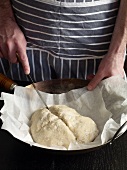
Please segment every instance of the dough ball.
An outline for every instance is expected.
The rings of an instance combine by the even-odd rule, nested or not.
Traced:
[[[32,133],[33,140],[37,143],[42,144],[40,145],[51,146],[63,146],[67,148],[71,142],[75,141],[75,137],[73,134],[66,125],[63,121],[49,111],[49,110],[45,108],[43,109],[42,109],[35,111],[31,118],[30,125],[31,123],[30,129],[31,135]]]
[[[45,108],[35,111],[32,116],[30,122],[30,131],[34,141],[42,145],[49,146],[63,146],[67,148],[71,142],[77,141],[77,142],[85,144],[90,142],[94,140],[97,136],[99,131],[98,130],[96,125],[94,121],[90,118],[82,116],[75,110],[67,106],[63,105],[55,105],[50,107],[49,106],[49,110]]]

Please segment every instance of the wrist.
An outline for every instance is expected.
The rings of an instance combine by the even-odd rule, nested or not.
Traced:
[[[1,0],[0,5],[0,23],[1,25],[10,20],[16,21],[15,20],[15,19],[12,9],[10,2],[10,0]]]
[[[125,38],[119,40],[118,38],[116,41],[112,42],[111,43],[109,47],[108,54],[112,56],[112,55],[116,55],[119,54],[120,56],[125,54],[126,48],[126,41],[123,39]]]

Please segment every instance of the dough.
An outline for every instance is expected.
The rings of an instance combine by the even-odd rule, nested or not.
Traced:
[[[50,107],[50,111],[55,115],[57,116],[66,123],[66,124],[73,133],[76,138],[77,141],[83,143],[88,143],[92,141],[97,137],[98,133],[99,132],[95,123],[91,118],[82,116],[73,109],[68,107],[64,105],[55,105]]]
[[[34,141],[42,145],[49,146],[63,146],[67,148],[71,142],[77,141],[80,143],[84,143],[84,144],[88,143],[92,141],[96,138],[98,134],[98,130],[96,125],[94,121],[90,118],[82,116],[73,109],[68,107],[69,106],[61,105],[56,105],[49,107],[49,110],[45,108],[35,111],[32,116],[30,122],[30,132],[32,136]]]
[[[30,129],[31,135],[32,133],[33,140],[37,143],[42,144],[40,145],[51,146],[63,146],[67,148],[71,142],[75,141],[75,137],[73,134],[66,125],[63,121],[56,116],[51,113],[48,109],[45,108],[43,109],[38,110],[32,115],[30,125],[31,123]]]

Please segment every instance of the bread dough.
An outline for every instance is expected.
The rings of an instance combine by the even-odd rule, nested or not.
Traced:
[[[92,141],[96,138],[98,134],[98,130],[96,125],[94,121],[90,118],[82,116],[73,109],[68,107],[69,106],[61,105],[56,105],[49,107],[49,110],[45,108],[35,111],[32,116],[30,122],[30,132],[32,136],[34,141],[42,145],[49,146],[63,146],[67,148],[71,142],[77,141],[80,143],[84,143],[84,144],[88,143]]]
[[[30,131],[32,135],[33,139],[36,143],[38,143],[42,145],[49,146],[63,146],[67,148],[71,142],[75,141],[75,137],[73,134],[66,125],[63,121],[49,111],[49,110],[45,108],[36,111],[31,118],[31,123],[30,121],[31,126],[30,127]]]
[[[92,141],[98,136],[98,132],[99,132],[95,123],[92,119],[88,117],[82,116],[73,109],[68,107],[64,105],[55,105],[50,107],[50,111],[55,115],[57,116],[66,123],[66,124],[73,133],[76,138],[77,141],[83,143],[88,143]]]

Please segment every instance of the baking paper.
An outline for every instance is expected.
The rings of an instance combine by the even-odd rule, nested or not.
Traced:
[[[48,106],[55,105],[55,104],[66,105],[73,108],[79,113],[84,116],[92,118],[96,123],[99,130],[99,134],[96,139],[88,144],[70,143],[68,150],[74,150],[86,149],[96,147],[102,145],[111,140],[113,136],[118,129],[127,119],[127,82],[120,77],[116,76],[104,80],[92,91],[87,91],[86,87],[69,91],[70,92],[59,94],[52,94],[40,92],[44,100]],[[66,148],[62,147],[48,147],[40,145],[34,142],[29,132],[29,121],[31,116],[33,112],[41,108],[45,107],[34,89],[31,89],[23,87],[16,87],[14,94],[2,93],[1,100],[4,100],[4,105],[0,112],[2,113],[1,118],[3,122],[2,128],[8,131],[16,138],[24,142],[35,146],[49,149],[62,150],[67,150]],[[126,127],[125,126],[121,133],[125,133]]]

